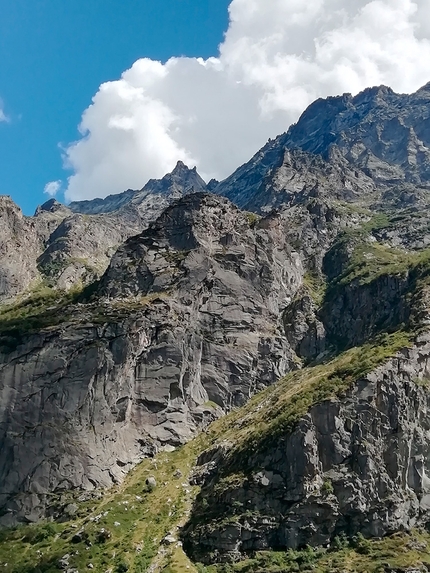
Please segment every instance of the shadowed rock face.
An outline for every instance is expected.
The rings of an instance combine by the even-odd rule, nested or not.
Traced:
[[[115,301],[134,302],[134,311],[122,308],[123,317],[97,319],[76,308],[80,321],[28,337],[14,352],[0,357],[1,400],[0,445],[0,487],[3,510],[8,507],[3,523],[25,514],[27,519],[39,517],[44,510],[44,494],[64,489],[106,486],[119,479],[134,463],[158,447],[183,443],[199,428],[218,415],[246,402],[249,397],[296,366],[296,358],[283,335],[281,314],[302,281],[303,267],[299,257],[286,242],[282,218],[276,217],[251,226],[247,216],[225,199],[209,195],[196,194],[183,199],[171,207],[145,232],[127,241],[114,257],[99,286],[99,299],[92,311],[102,315]],[[10,502],[8,493],[27,492]]]
[[[386,329],[394,330],[409,319],[415,302],[408,297],[418,278],[405,265],[400,272],[375,273],[368,281],[352,280],[325,295],[313,292],[312,281],[334,281],[354,263],[354,246],[361,245],[365,265],[376,242],[386,257],[403,258],[388,248],[395,245],[405,256],[430,244],[428,153],[429,90],[424,88],[412,96],[400,96],[383,87],[350,96],[317,101],[287,133],[266,145],[254,158],[224,182],[210,182],[209,189],[224,196],[200,192],[208,189],[196,172],[179,163],[172,173],[138,191],[70,206],[74,212],[51,200],[26,219],[9,199],[0,199],[0,299],[20,293],[43,276],[62,288],[99,278],[92,286],[92,296],[65,308],[63,321],[32,334],[24,333],[0,357],[0,524],[36,520],[50,512],[50,494],[72,489],[90,490],[117,482],[141,459],[164,447],[181,445],[213,419],[243,404],[254,394],[307,361],[324,360],[335,348],[355,346]],[[428,340],[424,340],[411,351],[355,384],[347,396],[313,406],[290,435],[253,462],[256,479],[232,492],[240,501],[270,508],[269,514],[222,530],[218,527],[188,534],[191,550],[197,555],[196,545],[234,555],[265,547],[295,547],[307,542],[324,543],[341,528],[378,534],[419,521],[428,501],[426,460],[428,456],[427,397],[413,382],[414,376],[428,377]],[[418,310],[428,322],[428,300]],[[240,211],[230,200],[265,217]],[[213,497],[210,502],[228,505],[231,499]],[[332,482],[333,491],[322,490],[325,480]],[[339,243],[340,232],[350,238]],[[210,498],[211,481],[204,484]]]
[[[193,558],[200,561],[238,559],[252,551],[273,548],[280,550],[330,544],[335,535],[353,536],[359,532],[370,537],[378,537],[427,523],[430,498],[430,421],[428,415],[430,400],[428,389],[416,384],[417,379],[427,380],[430,375],[430,338],[427,333],[413,349],[408,349],[354,384],[342,399],[332,399],[313,406],[292,432],[281,437],[263,452],[248,459],[248,467],[255,469],[239,484],[232,483],[222,491],[215,487],[217,472],[222,471],[228,448],[201,455],[199,473],[206,476],[201,495],[206,501],[207,514],[217,511],[219,519],[207,519],[206,523],[191,523],[185,533],[186,546]],[[244,509],[234,518],[233,504]]]
[[[100,277],[106,269],[115,250],[129,237],[139,233],[158,217],[169,204],[187,194],[206,190],[205,183],[194,169],[190,169],[179,161],[174,170],[159,180],[150,180],[141,191],[128,191],[124,193],[90,201],[73,202],[68,206],[74,214],[65,219],[50,237],[48,246],[39,259],[39,268],[60,288],[69,288],[80,281],[86,284]]]
[[[152,208],[156,208],[157,203],[162,202],[162,208],[165,208],[169,203],[168,199],[174,200],[188,194],[206,191],[206,184],[197,172],[196,168],[190,169],[181,161],[178,161],[176,166],[172,172],[166,175],[160,180],[151,179],[141,190],[128,190],[122,193],[108,196],[104,199],[97,199],[82,201],[76,201],[69,204],[69,208],[75,213],[92,215],[113,212],[131,205],[137,208],[143,216]],[[153,216],[152,220],[156,220]]]
[[[304,196],[317,195],[353,201],[368,195],[373,196],[373,201],[383,200],[385,204],[394,200],[402,205],[415,204],[422,193],[428,194],[430,178],[430,90],[427,84],[413,95],[397,94],[385,86],[366,89],[355,97],[348,94],[316,100],[302,115],[298,122],[284,134],[271,141],[248,162],[216,187],[214,191],[229,198],[242,208],[263,212],[269,208],[297,203]],[[389,189],[392,194],[395,187],[394,196],[385,193]]]
[[[40,277],[37,262],[38,257],[43,251],[45,243],[53,231],[69,212],[67,208],[54,201],[49,203],[45,208],[39,208],[35,216],[31,218],[23,216],[22,212],[8,196],[0,196],[0,302],[9,299],[31,287]]]

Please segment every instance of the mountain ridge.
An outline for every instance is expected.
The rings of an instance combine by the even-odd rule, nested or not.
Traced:
[[[79,571],[92,565],[99,571],[183,571],[187,568],[211,572],[246,571],[297,571],[311,563],[317,571],[349,569],[334,562],[345,549],[377,547],[372,539],[407,530],[408,539],[427,540],[423,532],[430,524],[430,450],[428,408],[430,297],[430,92],[428,84],[410,96],[379,87],[314,102],[288,131],[267,144],[225,181],[205,183],[196,172],[179,162],[173,172],[141,189],[81,207],[109,212],[77,213],[51,200],[38,209],[34,218],[24,218],[12,201],[0,197],[0,269],[7,284],[9,268],[18,259],[24,285],[44,276],[43,287],[24,295],[16,276],[15,296],[0,308],[0,524],[7,526],[48,519],[59,536],[35,542],[5,570],[9,573],[64,570]],[[426,546],[417,553],[410,549],[405,567],[394,557],[380,571],[395,573],[417,563],[423,573],[430,557]],[[0,556],[23,542],[17,529],[0,542]],[[89,265],[89,255],[104,265],[96,272],[79,275],[78,265]],[[264,570],[262,550],[281,563]],[[119,244],[107,247],[102,236],[107,229]],[[162,508],[158,522],[150,502],[152,497]],[[59,280],[69,270],[68,292]],[[28,529],[42,534],[47,523]]]

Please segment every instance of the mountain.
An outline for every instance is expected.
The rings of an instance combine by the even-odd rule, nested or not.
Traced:
[[[414,203],[419,195],[428,192],[430,184],[430,121],[429,117],[430,83],[411,95],[397,94],[385,86],[367,89],[354,97],[349,94],[317,100],[302,115],[297,123],[291,126],[288,132],[271,141],[248,162],[216,187],[214,192],[227,197],[242,208],[259,212],[266,212],[281,205],[290,205],[302,200],[303,196],[325,195],[347,201],[364,200],[369,204],[373,201],[383,200],[385,208],[392,199],[405,205]]]
[[[135,191],[129,190],[116,195],[111,195],[103,199],[97,199],[86,201],[71,202],[68,207],[75,213],[88,214],[93,214],[110,213],[126,206],[132,206],[138,209],[141,214],[147,216],[148,211],[152,211],[159,212],[157,206],[161,200],[164,209],[168,205],[169,201],[179,198],[190,193],[202,192],[206,191],[206,184],[197,172],[196,168],[190,169],[181,161],[178,161],[176,166],[172,172],[166,175],[160,180],[152,179],[139,191]],[[154,219],[152,214],[150,219]]]
[[[430,190],[428,163],[430,144],[430,90],[428,85],[412,95],[396,94],[387,87],[371,88],[354,97],[348,94],[315,102],[287,132],[273,140],[225,181],[205,183],[180,162],[172,173],[138,191],[64,207],[53,201],[39,208],[34,218],[25,218],[9,199],[2,198],[1,284],[9,286],[9,300],[0,307],[0,525],[16,527],[0,532],[0,563],[8,573],[47,571],[196,571],[208,573],[300,571],[425,572],[430,562],[430,435],[428,382],[430,378]],[[104,264],[77,288],[77,259],[93,257]],[[50,261],[67,261],[74,289],[61,290],[60,273]],[[23,286],[43,275],[44,283],[22,295]],[[113,237],[108,247],[103,238],[108,232]],[[11,283],[20,296],[11,299]]]
[[[115,250],[129,237],[145,229],[151,221],[155,220],[171,202],[189,193],[204,191],[207,187],[196,171],[179,162],[174,170],[159,180],[150,180],[141,191],[130,191],[103,199],[71,203],[68,207],[63,206],[53,198],[37,209],[34,217],[23,217],[19,209],[7,198],[2,198],[3,204],[0,208],[0,216],[4,219],[2,241],[4,253],[0,250],[0,301],[30,290],[42,280],[49,285],[68,290],[98,279],[106,269]]]

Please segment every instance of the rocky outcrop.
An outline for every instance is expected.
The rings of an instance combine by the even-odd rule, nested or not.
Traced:
[[[158,217],[167,206],[184,195],[206,190],[206,185],[194,168],[190,169],[179,161],[174,170],[160,180],[150,180],[141,191],[127,191],[122,194],[100,199],[71,203],[68,208],[52,199],[36,209],[34,217],[24,217],[18,207],[8,197],[1,197],[0,216],[3,224],[0,238],[0,300],[13,297],[30,289],[39,282],[44,281],[53,287],[66,290],[88,284],[101,276],[106,269],[114,252],[128,238],[139,233]]]
[[[191,193],[205,192],[207,188],[206,184],[197,172],[196,168],[190,169],[181,161],[178,162],[174,170],[159,180],[152,179],[139,191],[128,190],[119,194],[109,196],[104,199],[96,199],[69,203],[69,208],[76,213],[91,215],[109,213],[130,207],[137,209],[148,221],[152,221],[174,200]]]
[[[298,357],[307,361],[318,358],[325,352],[327,334],[324,325],[318,317],[318,307],[312,297],[306,289],[302,289],[285,311],[283,317],[285,333],[287,340]]]
[[[41,278],[37,265],[38,256],[43,252],[44,245],[51,233],[68,212],[66,208],[55,202],[51,202],[38,210],[34,218],[25,217],[17,205],[7,196],[0,196],[0,302],[10,299],[28,289]]]
[[[205,479],[193,518],[185,533],[186,548],[194,558],[201,561],[235,559],[255,550],[296,548],[329,544],[337,534],[352,536],[359,532],[367,536],[381,537],[390,533],[428,523],[430,519],[430,429],[428,415],[430,400],[427,386],[430,379],[430,335],[421,335],[412,349],[406,349],[366,376],[359,378],[341,398],[326,400],[314,405],[296,425],[294,430],[279,437],[268,447],[247,459],[245,472],[240,479],[225,480],[223,488],[217,484],[225,469],[228,451],[202,456],[200,463],[212,466]],[[197,472],[205,476],[204,466]],[[205,518],[201,513],[203,501]]]
[[[281,549],[330,543],[338,533],[378,535],[428,522],[430,490],[428,402],[426,387],[430,374],[430,339],[424,334],[408,349],[352,382],[349,362],[323,379],[317,374],[330,366],[339,351],[365,342],[401,328],[429,327],[428,253],[415,253],[430,244],[427,210],[430,190],[428,115],[430,96],[428,86],[408,97],[381,88],[316,102],[288,132],[270,143],[225,181],[205,183],[196,172],[179,163],[171,174],[136,191],[64,207],[50,200],[27,219],[9,199],[0,199],[0,296],[2,300],[28,290],[36,280],[64,290],[94,281],[80,296],[72,294],[58,301],[28,298],[15,307],[0,312],[0,525],[58,515],[52,500],[69,490],[91,491],[119,482],[138,461],[162,449],[180,446],[216,418],[246,404],[249,398],[294,370],[305,391],[315,378],[321,383],[310,397],[287,385],[284,395],[263,393],[262,413],[268,402],[278,409],[297,406],[299,419],[286,417],[281,432],[262,444],[258,435],[245,463],[238,457],[236,474],[231,472],[231,456],[240,430],[254,434],[255,413],[248,412],[228,441],[201,456],[193,481],[203,486],[184,537],[189,553],[202,560],[234,558],[257,549]],[[323,392],[335,379],[343,391]]]
[[[214,192],[227,197],[242,208],[259,213],[268,213],[274,208],[296,205],[313,198],[323,199],[329,195],[332,199],[347,201],[356,201],[372,195],[375,190],[375,183],[365,173],[350,166],[347,160],[334,150],[328,159],[297,149],[288,149],[286,141],[286,134],[271,141],[246,164],[238,169],[235,173],[215,187]]]
[[[172,205],[147,231],[130,239],[118,250],[100,283],[95,303],[77,305],[69,311],[67,323],[20,339],[15,349],[0,356],[1,405],[0,422],[0,497],[4,523],[40,517],[46,511],[46,494],[76,488],[91,489],[109,485],[118,480],[139,460],[159,448],[183,443],[215,417],[245,403],[252,395],[297,366],[295,356],[283,335],[282,314],[301,282],[304,270],[299,256],[286,241],[280,216],[254,224],[226,199],[195,193]]]
[[[318,193],[321,198],[328,192],[331,197],[348,201],[363,201],[383,203],[383,209],[391,200],[397,207],[429,202],[430,166],[430,121],[429,117],[430,91],[428,84],[414,94],[397,94],[385,86],[366,89],[355,97],[350,94],[317,100],[304,112],[297,123],[291,126],[288,132],[270,141],[248,162],[215,188],[215,192],[229,198],[242,208],[263,212],[269,208],[293,204],[303,197]]]
[[[70,203],[69,207],[74,213],[63,221],[52,234],[45,250],[38,260],[40,269],[50,282],[66,290],[79,283],[88,284],[101,276],[108,266],[111,258],[118,247],[128,238],[139,233],[158,217],[169,204],[185,195],[205,190],[205,184],[195,169],[190,169],[179,161],[174,170],[159,180],[150,180],[141,191],[127,191],[122,194],[100,199]]]

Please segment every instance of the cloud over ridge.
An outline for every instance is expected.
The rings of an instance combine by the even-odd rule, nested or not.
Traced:
[[[149,178],[160,177],[173,168],[177,160],[196,166],[204,178],[224,178],[245,161],[269,138],[285,130],[315,98],[347,92],[356,93],[368,86],[385,84],[400,92],[413,92],[429,80],[427,63],[430,59],[430,0],[307,0],[233,0],[229,6],[230,24],[217,56],[204,60],[200,58],[172,58],[164,64],[147,59],[140,59],[116,81],[104,83],[83,115],[80,127],[81,139],[69,145],[65,151],[65,165],[74,172],[68,181],[66,196],[68,200],[89,199],[123,191],[127,188],[141,188]]]

